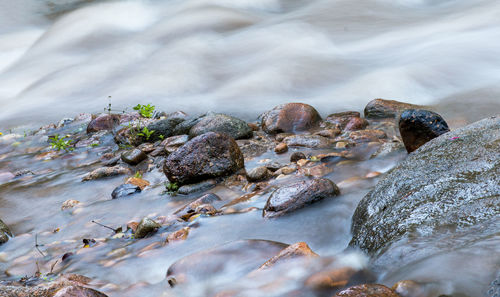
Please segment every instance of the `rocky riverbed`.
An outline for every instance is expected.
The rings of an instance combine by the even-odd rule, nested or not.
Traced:
[[[287,103],[264,112],[255,122],[246,122],[230,115],[211,112],[200,115],[158,111],[149,105],[138,105],[135,112],[83,114],[21,134],[4,132],[0,139],[0,265],[1,296],[393,296],[411,297],[430,296],[478,296],[498,292],[495,281],[499,269],[500,159],[500,118],[493,117],[450,131],[446,121],[427,107],[377,98],[369,103],[363,113],[348,111],[322,116],[314,107],[303,103]],[[461,255],[467,255],[471,268],[454,263]],[[420,266],[433,261],[438,264]]]

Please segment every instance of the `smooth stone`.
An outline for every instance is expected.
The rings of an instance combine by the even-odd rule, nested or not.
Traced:
[[[134,234],[135,238],[143,238],[147,236],[156,232],[156,231],[162,226],[153,220],[148,218],[143,218],[139,224],[138,225],[136,230]]]
[[[297,242],[299,243],[292,244],[287,247],[278,253],[279,254],[273,257],[260,266],[258,270],[263,270],[268,269],[274,266],[287,261],[298,258],[312,258],[319,257],[319,255],[312,251],[308,245],[304,242]]]
[[[193,193],[207,190],[212,188],[216,186],[217,182],[213,179],[209,179],[209,180],[202,181],[198,183],[194,184],[190,184],[181,186],[178,190],[178,194],[187,195]]]
[[[406,109],[413,109],[420,108],[420,106],[393,100],[379,99],[374,99],[367,104],[364,110],[364,114],[365,118],[379,119],[382,118],[396,118]]]
[[[145,153],[141,150],[137,148],[123,153],[122,152],[121,157],[122,161],[130,165],[136,165],[143,161],[143,160],[147,159],[147,154]]]
[[[260,166],[255,168],[247,172],[247,180],[251,182],[263,181],[264,180],[269,179],[272,174],[270,170],[266,167],[264,166]]]
[[[111,177],[121,175],[126,175],[131,173],[130,169],[117,165],[118,166],[108,167],[104,167],[98,168],[89,173],[81,179],[83,180],[81,181],[87,181],[99,179],[107,177]]]
[[[253,135],[253,131],[246,122],[242,120],[235,117],[224,114],[213,114],[211,113],[202,118],[191,128],[188,135],[192,138],[203,134],[209,132],[225,133],[235,139],[240,139],[251,138]]]
[[[279,188],[272,193],[267,202],[263,211],[263,216],[267,218],[277,217],[304,207],[309,204],[319,201],[326,198],[330,198],[341,194],[339,189],[331,180],[324,178],[316,178],[302,181]]]
[[[141,188],[135,185],[131,184],[122,184],[114,189],[111,195],[112,197],[112,199],[114,199],[130,195],[141,192]]]
[[[351,118],[344,128],[344,130],[349,131],[361,130],[366,128],[369,124],[367,120],[359,117],[353,117],[355,118]]]
[[[243,155],[234,139],[227,135],[222,133],[209,132],[192,139],[167,157],[163,168],[166,176],[172,182],[176,182],[180,184],[196,183],[203,180],[230,175],[234,173],[240,169],[244,168],[244,162]]]
[[[355,111],[344,111],[346,112],[341,112],[328,115],[324,120],[324,122],[328,124],[323,126],[329,126],[333,125],[333,127],[337,129],[343,130],[345,129],[347,124],[354,118],[360,118],[360,113]]]
[[[289,132],[306,131],[318,125],[321,119],[320,115],[312,106],[301,103],[288,103],[277,106],[271,110],[263,114],[261,124],[264,131],[271,134],[275,134],[285,132]]]
[[[288,147],[286,143],[279,143],[279,144],[275,146],[274,150],[277,154],[281,154],[286,152],[288,151]]]
[[[328,138],[317,135],[293,135],[295,136],[290,136],[285,138],[283,141],[289,146],[295,146],[313,148],[328,148],[332,146],[332,141]]]
[[[302,159],[307,159],[306,155],[304,153],[300,152],[294,152],[290,157],[290,162],[296,162]]]
[[[120,115],[112,114],[100,114],[91,120],[87,127],[87,133],[91,133],[96,132],[103,130],[112,130],[119,124],[120,120]]]
[[[399,121],[399,129],[403,142],[408,153],[411,153],[432,139],[450,131],[447,123],[439,114],[426,110],[409,109],[404,111],[401,115]]]

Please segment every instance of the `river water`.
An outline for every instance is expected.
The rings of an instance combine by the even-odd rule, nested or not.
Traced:
[[[322,115],[345,110],[362,110],[369,100],[380,97],[433,106],[456,127],[500,112],[500,42],[500,2],[491,0],[464,1],[440,0],[177,0],[154,1],[0,0],[0,133],[12,129],[20,132],[84,112],[99,112],[111,102],[114,110],[129,110],[137,103],[151,103],[168,112],[179,110],[194,114],[211,110],[230,113],[252,121],[261,113],[280,103],[298,101],[314,105]],[[123,182],[122,178],[93,182],[92,187],[79,181],[92,167],[84,165],[100,158],[95,151],[79,157],[32,163],[35,155],[29,148],[44,145],[45,139],[34,137],[29,144],[21,144],[18,154],[12,151],[13,140],[3,140],[1,153],[9,156],[0,162],[3,168],[16,169],[28,168],[41,174],[36,177],[1,186],[0,216],[18,235],[0,250],[0,266],[12,276],[31,275],[36,269],[33,263],[41,257],[34,247],[35,233],[47,254],[44,270],[64,252],[78,250],[82,238],[108,238],[110,231],[89,222],[93,220],[115,226],[143,217],[168,214],[185,203],[185,199],[164,197],[159,187],[132,199],[110,201],[109,193]],[[60,271],[81,273],[109,284],[102,290],[113,296],[175,296],[200,296],[218,283],[203,283],[187,291],[168,291],[164,280],[167,267],[182,257],[224,243],[242,239],[263,239],[291,243],[304,240],[320,255],[328,257],[340,254],[350,241],[350,220],[357,203],[375,183],[376,178],[345,186],[340,199],[312,206],[300,212],[275,221],[262,220],[259,212],[200,219],[199,226],[185,243],[143,254],[142,249],[153,242],[152,238],[128,245],[124,253],[123,242],[109,242],[104,246],[83,251],[69,267],[56,266]],[[476,266],[472,276],[438,278],[453,272],[456,262],[465,255],[482,259],[481,249],[471,249],[436,258],[390,274],[380,281],[389,285],[403,278],[423,279],[434,278],[443,293],[457,293],[475,297],[490,279]],[[399,154],[389,158],[349,165],[327,176],[337,183],[375,171],[386,172],[405,155]],[[74,213],[60,212],[61,203],[68,199],[77,199],[86,206]],[[215,191],[226,201],[243,193],[218,187]],[[165,179],[161,173],[152,173],[146,178],[158,185]],[[362,267],[367,260],[361,254],[346,256]],[[262,207],[267,196],[252,200],[250,206]],[[433,274],[421,266],[441,269]]]

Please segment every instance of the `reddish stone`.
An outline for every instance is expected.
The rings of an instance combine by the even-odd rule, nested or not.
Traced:
[[[120,121],[120,117],[119,115],[109,114],[101,114],[91,120],[87,127],[87,133],[98,132],[96,131],[107,130],[111,130],[116,126],[118,125]]]
[[[265,132],[273,134],[284,132],[288,132],[305,131],[317,125],[321,119],[319,114],[312,106],[301,103],[289,103],[287,104],[280,105],[265,113],[262,117],[262,127]]]

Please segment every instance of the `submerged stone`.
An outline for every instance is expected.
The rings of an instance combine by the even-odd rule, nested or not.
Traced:
[[[404,144],[408,153],[411,153],[430,140],[450,131],[448,126],[444,119],[439,114],[425,110],[407,109],[401,114],[399,122],[399,130]]]
[[[156,231],[162,226],[153,220],[148,218],[143,218],[139,224],[138,225],[136,230],[134,234],[136,239],[137,238],[143,238],[147,236],[156,232]]]
[[[310,258],[319,257],[319,255],[312,251],[308,245],[304,242],[298,242],[290,245],[284,249],[277,255],[273,257],[260,266],[258,270],[263,270],[268,269],[276,265],[293,259],[300,258]]]
[[[130,195],[141,192],[141,188],[139,186],[131,184],[122,184],[114,189],[111,195],[112,197],[112,199],[114,199]]]

